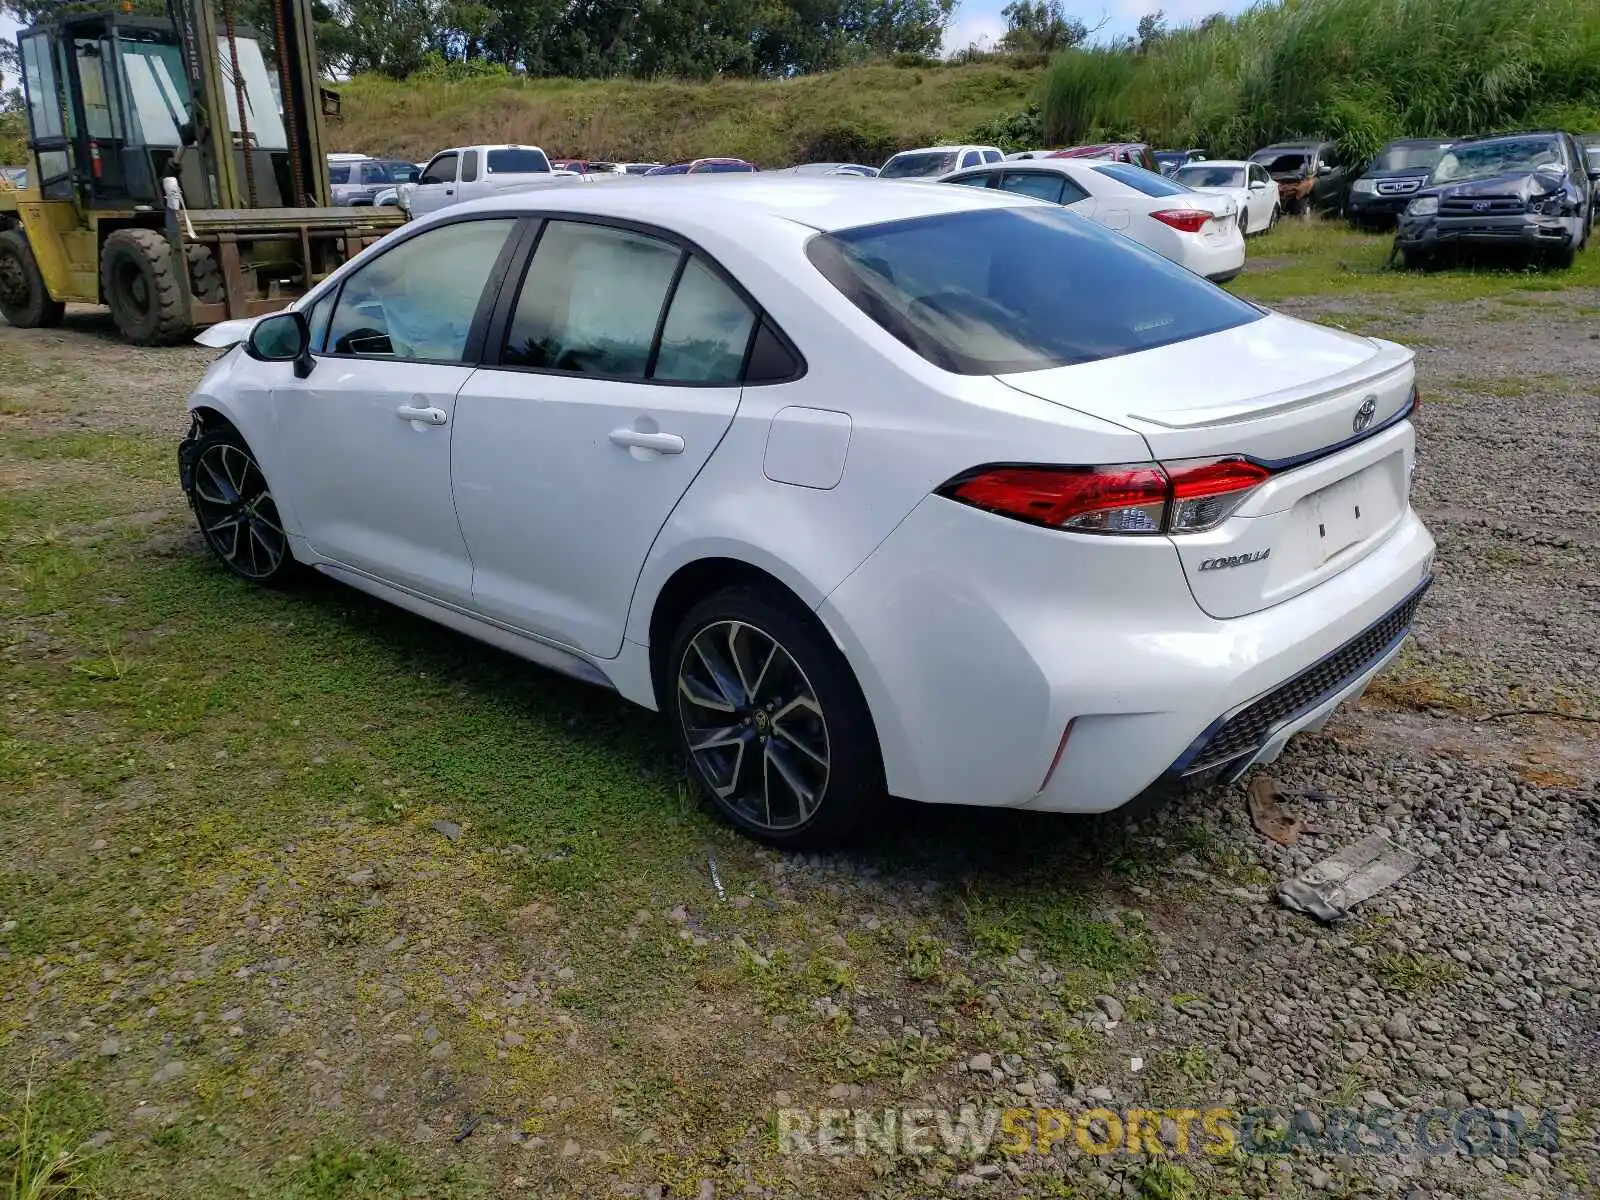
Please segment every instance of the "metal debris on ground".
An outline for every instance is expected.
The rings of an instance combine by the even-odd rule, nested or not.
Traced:
[[[1278,889],[1278,899],[1286,907],[1329,924],[1347,919],[1357,905],[1393,884],[1411,872],[1420,862],[1418,856],[1395,844],[1386,834],[1379,832],[1340,850],[1296,877],[1282,882]]]
[[[1305,827],[1305,822],[1287,813],[1282,808],[1280,802],[1284,795],[1275,780],[1265,775],[1257,775],[1251,782],[1247,790],[1249,810],[1253,825],[1262,834],[1279,845],[1288,846],[1297,842]]]
[[[459,1144],[469,1137],[476,1130],[483,1120],[482,1116],[475,1114],[470,1114],[461,1128],[453,1137],[453,1142]]]
[[[719,899],[725,901],[727,899],[723,883],[721,879],[715,855],[711,853],[708,858],[708,863],[710,878]]]

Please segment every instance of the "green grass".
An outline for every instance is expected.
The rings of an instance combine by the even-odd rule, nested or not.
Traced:
[[[1131,56],[1106,48],[1073,51],[1056,61],[1043,92],[1046,136],[1059,141],[1082,141],[1107,136],[1142,136],[1161,144],[1206,147],[1215,156],[1244,155],[1275,140],[1316,135],[1340,139],[1352,157],[1363,162],[1395,136],[1457,136],[1508,128],[1561,127],[1583,134],[1600,124],[1600,8],[1586,0],[1291,0],[1282,4],[1258,4],[1236,17],[1174,31],[1143,55]]]
[[[1245,271],[1227,286],[1239,295],[1267,304],[1308,297],[1345,298],[1377,301],[1383,308],[1369,305],[1353,313],[1334,312],[1322,316],[1323,323],[1340,325],[1355,332],[1382,335],[1385,327],[1383,313],[1492,298],[1505,300],[1509,293],[1553,293],[1569,289],[1600,287],[1600,254],[1584,253],[1570,270],[1550,270],[1517,261],[1464,261],[1432,271],[1407,271],[1390,265],[1391,235],[1358,232],[1335,220],[1291,221],[1280,222],[1273,232],[1250,240]],[[1252,267],[1251,258],[1271,259],[1271,267]],[[1409,343],[1424,344],[1425,335],[1409,337]]]
[[[1372,973],[1382,986],[1392,992],[1409,997],[1424,996],[1451,984],[1461,977],[1462,971],[1458,964],[1449,959],[1419,952],[1395,951],[1375,956],[1372,961]]]
[[[853,160],[875,165],[900,148],[968,138],[976,126],[1024,107],[1037,87],[1041,73],[1000,63],[968,65],[866,66],[780,81],[722,81],[707,83],[505,78],[456,82],[420,79],[397,82],[374,77],[356,78],[343,87],[343,117],[329,132],[337,147],[423,160],[444,146],[493,139],[541,145],[551,153],[613,159],[674,161],[704,155],[738,155],[770,167],[811,160]]]

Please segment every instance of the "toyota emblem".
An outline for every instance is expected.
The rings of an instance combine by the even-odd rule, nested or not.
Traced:
[[[1484,200],[1474,201],[1472,207],[1473,211],[1479,211],[1477,212],[1488,211],[1491,207],[1491,202]]]
[[[1367,429],[1373,421],[1377,407],[1377,401],[1375,396],[1369,396],[1364,399],[1353,418],[1352,423],[1353,432],[1360,433]]]

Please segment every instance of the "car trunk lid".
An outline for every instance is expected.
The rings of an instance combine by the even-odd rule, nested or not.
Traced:
[[[1414,368],[1409,350],[1272,314],[1258,321],[1203,338],[1096,362],[1000,377],[1013,388],[1128,427],[1142,435],[1155,460],[1167,463],[1241,455],[1270,469],[1273,476],[1253,490],[1234,514],[1213,530],[1172,536],[1198,604],[1211,616],[1242,616],[1298,595],[1363,558],[1398,526],[1406,510],[1415,437],[1403,418],[1410,408]]]

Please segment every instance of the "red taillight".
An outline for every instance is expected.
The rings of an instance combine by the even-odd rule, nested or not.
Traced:
[[[1153,211],[1149,216],[1177,230],[1188,233],[1198,233],[1212,217],[1211,213],[1201,210],[1179,209]]]
[[[985,470],[951,482],[939,491],[943,495],[986,510],[1041,525],[1087,532],[1122,533],[1160,533],[1169,482],[1158,466],[1148,465],[1077,468],[1002,467]]]
[[[1269,469],[1240,458],[1093,467],[1044,467],[1022,466],[985,468],[960,477],[938,489],[938,494],[981,509],[1042,526],[1086,533],[1117,534],[1191,533],[1214,528],[1231,515],[1253,489],[1270,476]]]

